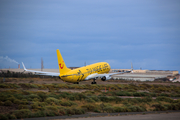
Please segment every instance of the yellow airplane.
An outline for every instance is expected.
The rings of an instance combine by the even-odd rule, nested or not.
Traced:
[[[110,70],[111,69],[109,64],[106,62],[101,62],[93,64],[86,66],[71,70],[72,69],[67,68],[66,64],[65,63],[59,50],[58,48],[57,51],[57,55],[59,70],[60,73],[46,72],[30,70],[26,69],[24,64],[22,63],[24,70],[29,72],[33,72],[37,75],[57,76],[59,76],[59,78],[66,82],[69,82],[79,84],[79,82],[85,80],[89,80],[93,79],[93,82],[90,84],[96,84],[95,80],[100,77],[102,81],[110,80],[112,75],[117,74],[124,73],[126,72],[111,73],[107,74]],[[129,72],[131,71],[126,71]]]

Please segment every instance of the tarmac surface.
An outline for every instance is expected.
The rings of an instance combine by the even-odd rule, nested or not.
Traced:
[[[96,113],[90,112],[85,114],[79,115],[62,116],[48,117],[30,118],[24,118],[23,120],[59,120],[63,119],[70,120],[107,120],[111,119],[116,120],[122,119],[120,120],[180,120],[180,110],[176,110],[178,111],[160,111],[142,112],[130,112],[112,113]],[[21,120],[23,119],[15,119],[17,120]]]
[[[115,79],[131,80],[140,81],[154,81],[156,79],[162,78],[166,78],[168,76],[173,74],[171,73],[172,74],[168,73],[164,72],[165,73],[160,73],[156,72],[158,73],[126,73],[113,75],[112,78]],[[43,72],[50,72],[59,73],[59,69],[43,69]],[[15,72],[22,72],[25,70],[23,69],[1,69],[4,70],[9,70]],[[41,71],[41,69],[28,69],[30,70]],[[26,73],[28,73],[27,71]]]
[[[138,115],[122,116],[113,116],[103,117],[87,118],[82,118],[72,119],[75,120],[121,120],[119,119],[124,120],[180,120],[180,113],[170,113],[166,114],[154,114],[142,115]],[[73,120],[71,119],[65,119],[68,120]]]

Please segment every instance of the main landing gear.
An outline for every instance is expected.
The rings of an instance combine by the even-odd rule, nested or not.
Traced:
[[[93,79],[93,82],[90,84],[96,84],[95,80],[97,79]]]
[[[75,82],[74,84],[79,84],[79,82]]]

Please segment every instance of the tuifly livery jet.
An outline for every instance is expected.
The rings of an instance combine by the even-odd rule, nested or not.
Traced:
[[[65,63],[59,50],[58,48],[57,51],[57,55],[59,70],[60,73],[48,72],[38,71],[30,70],[26,69],[25,65],[22,63],[24,70],[29,72],[33,72],[37,75],[57,76],[62,80],[66,82],[72,82],[70,83],[80,84],[78,83],[85,80],[89,80],[93,79],[93,82],[90,84],[96,84],[95,80],[98,78],[101,78],[102,81],[110,80],[112,75],[117,74],[125,73],[125,72],[109,73],[110,69],[111,69],[109,64],[106,62],[100,62],[93,64],[82,67],[75,69],[72,70],[68,68],[67,67]],[[130,71],[126,71],[126,74],[128,72],[132,72]]]

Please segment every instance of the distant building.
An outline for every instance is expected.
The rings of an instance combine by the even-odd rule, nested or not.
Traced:
[[[180,73],[177,71],[163,70],[133,70],[133,73],[143,73],[156,74],[165,74],[176,75]],[[110,73],[111,72],[122,72],[129,71],[132,69],[111,69]]]
[[[178,72],[178,71],[161,70],[133,70],[133,72],[132,73],[128,73],[120,74],[113,75],[113,79],[118,80],[132,80],[147,81],[153,81],[157,79],[162,79],[162,80],[166,79],[168,80],[177,78],[176,79],[180,78],[178,77],[177,77],[179,73]],[[111,69],[110,73],[111,72],[122,72],[129,71],[132,69]]]

